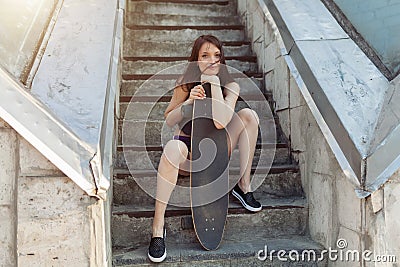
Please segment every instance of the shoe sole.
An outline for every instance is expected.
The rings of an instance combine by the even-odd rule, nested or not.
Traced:
[[[152,257],[148,252],[148,257],[151,261],[155,263],[159,263],[165,260],[166,256],[166,250],[163,255],[161,256],[163,257],[157,258]]]
[[[246,203],[242,197],[235,191],[233,189],[232,194],[233,196],[237,198],[246,209],[253,212],[257,212],[262,210],[262,206],[258,207],[260,208],[255,208],[248,205]]]
[[[164,253],[160,258],[156,258],[152,257],[148,252],[148,257],[151,261],[155,263],[159,263],[165,260],[166,256],[166,249]],[[164,226],[164,241],[166,238],[166,229]]]

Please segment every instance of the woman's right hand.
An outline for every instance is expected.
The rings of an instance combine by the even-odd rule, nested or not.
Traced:
[[[204,89],[201,85],[196,85],[198,86],[193,87],[190,92],[189,99],[192,99],[192,103],[194,99],[202,99],[206,98],[205,94],[205,90]]]

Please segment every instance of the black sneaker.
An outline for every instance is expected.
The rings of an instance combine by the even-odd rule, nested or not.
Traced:
[[[151,240],[149,247],[148,254],[149,259],[153,262],[158,263],[159,263],[165,260],[166,256],[166,251],[165,242],[163,237],[152,237]],[[164,231],[164,238],[165,236],[165,229]]]
[[[233,196],[235,196],[242,204],[246,209],[253,212],[257,212],[261,210],[262,209],[262,205],[256,200],[255,199],[252,192],[249,192],[245,194],[243,192],[237,184],[232,191]]]

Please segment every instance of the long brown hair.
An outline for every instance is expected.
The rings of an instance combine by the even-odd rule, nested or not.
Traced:
[[[195,40],[192,49],[190,57],[188,59],[188,65],[187,65],[183,75],[176,81],[176,86],[182,86],[183,90],[188,91],[196,85],[200,80],[201,74],[202,74],[197,64],[199,53],[200,49],[204,43],[210,43],[216,46],[220,51],[220,62],[221,64],[219,72],[217,76],[220,78],[221,86],[224,86],[229,83],[234,81],[233,77],[230,74],[225,64],[225,57],[223,48],[222,43],[218,38],[212,35],[202,35]]]

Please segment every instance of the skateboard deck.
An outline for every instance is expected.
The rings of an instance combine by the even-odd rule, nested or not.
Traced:
[[[228,211],[229,197],[229,170],[228,166],[229,162],[226,131],[215,127],[212,118],[212,112],[211,87],[209,83],[203,85],[207,98],[202,100],[195,100],[193,106],[192,131],[191,145],[192,149],[192,154],[190,178],[190,184],[192,216],[195,231],[198,239],[202,246],[208,250],[214,250],[218,248],[221,242],[225,226],[226,219]]]

